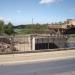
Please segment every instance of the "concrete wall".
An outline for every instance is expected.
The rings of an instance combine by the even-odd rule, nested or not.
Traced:
[[[30,36],[16,36],[18,37],[14,37],[15,44],[15,48],[19,51],[31,51],[31,41]]]
[[[14,47],[15,48],[15,50],[20,51],[20,52],[24,52],[24,51],[32,51],[32,50],[36,50],[36,46],[38,44],[39,46],[42,46],[43,48],[42,49],[49,49],[51,46],[53,47],[54,45],[57,46],[58,48],[64,48],[66,42],[66,38],[62,36],[55,36],[53,35],[51,36],[47,34],[47,35],[29,35],[29,36],[25,36],[23,35],[23,36],[13,36],[13,37],[7,37],[8,39],[12,38],[12,40],[10,40],[10,44],[9,45],[10,48],[7,47],[7,48],[4,47],[8,46],[7,42],[6,44],[4,42],[0,43],[0,45],[2,48],[4,48],[5,51],[11,50],[10,51],[12,51]],[[41,48],[37,46],[38,49]],[[2,45],[5,45],[2,47]],[[53,43],[51,44],[51,43]],[[46,46],[44,47],[44,46]],[[50,46],[48,47],[48,46]],[[2,38],[2,37],[1,38]],[[7,49],[7,50],[6,50]]]
[[[35,50],[35,44],[36,44],[40,43],[38,44],[42,43],[40,44],[47,43],[53,43],[59,48],[64,48],[66,44],[66,40],[67,41],[65,37],[61,36],[62,37],[58,36],[47,36],[49,37],[46,36],[44,37],[33,37],[32,42],[32,50]]]

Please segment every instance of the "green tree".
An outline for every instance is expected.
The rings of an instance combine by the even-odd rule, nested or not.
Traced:
[[[63,25],[64,23],[60,21],[61,22],[58,22],[59,25]]]
[[[13,25],[10,21],[7,25],[6,24],[4,30],[5,34],[10,35],[14,34],[14,32],[15,34]]]
[[[0,20],[0,34],[3,34],[4,32],[4,21]]]

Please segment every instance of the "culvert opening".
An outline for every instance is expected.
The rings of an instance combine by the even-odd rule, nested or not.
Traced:
[[[46,49],[55,49],[59,47],[57,46],[53,43],[38,43],[36,44],[35,45],[35,50],[38,50],[43,49],[41,50]]]

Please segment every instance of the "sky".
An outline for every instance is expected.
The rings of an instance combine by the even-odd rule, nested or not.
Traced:
[[[32,19],[33,19],[33,23],[49,23],[63,21],[67,19],[74,19],[75,17],[75,0],[0,0],[0,20],[4,20],[6,24],[7,23],[9,22],[9,21],[13,23],[15,25],[24,24],[28,24],[32,23]]]

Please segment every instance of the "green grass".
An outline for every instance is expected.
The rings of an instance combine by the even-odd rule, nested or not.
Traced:
[[[15,31],[17,34],[29,34],[41,32],[44,32],[48,30],[48,26],[46,25],[36,25],[32,26],[28,26],[25,28],[16,28]]]

